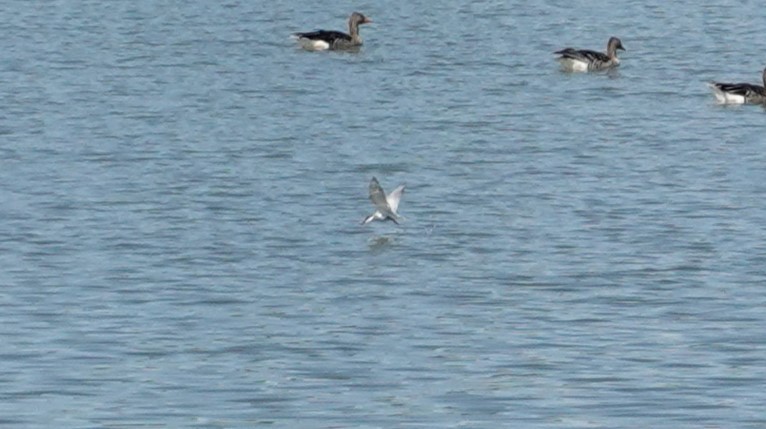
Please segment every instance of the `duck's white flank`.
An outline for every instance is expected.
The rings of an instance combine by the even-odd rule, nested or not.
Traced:
[[[564,70],[578,72],[587,72],[589,68],[589,64],[587,62],[581,61],[565,58],[561,58],[560,62]]]
[[[730,93],[720,90],[714,83],[709,83],[708,86],[712,89],[718,103],[725,104],[745,104],[747,99],[742,95]]]
[[[307,50],[314,51],[328,50],[330,48],[330,44],[323,40],[314,40],[306,38],[300,37],[299,36],[298,41],[302,48]]]

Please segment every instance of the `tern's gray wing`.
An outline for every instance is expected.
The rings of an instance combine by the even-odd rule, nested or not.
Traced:
[[[397,213],[399,202],[400,204],[401,197],[405,189],[405,185],[401,185],[393,190],[386,198],[391,210],[395,213]]]
[[[386,197],[385,193],[379,183],[375,177],[373,177],[369,185],[369,197],[372,202],[375,206],[384,216],[391,217],[396,216],[392,212],[391,208],[388,203]]]

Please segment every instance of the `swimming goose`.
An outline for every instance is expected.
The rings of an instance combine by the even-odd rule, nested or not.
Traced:
[[[716,97],[719,103],[744,104],[755,104],[766,103],[766,69],[764,69],[762,78],[764,86],[755,85],[746,83],[727,83],[711,82],[709,85],[713,90]]]
[[[337,31],[319,30],[313,32],[293,33],[303,48],[309,50],[328,50],[326,49],[336,50],[347,49],[361,46],[363,42],[359,34],[359,30],[358,26],[362,24],[371,23],[371,19],[358,12],[353,12],[350,16],[348,22],[349,30],[349,34]]]
[[[369,197],[376,209],[374,213],[366,217],[362,222],[363,225],[376,220],[380,220],[384,221],[388,219],[392,220],[394,223],[399,224],[400,217],[397,212],[398,206],[404,191],[405,186],[401,185],[386,195],[375,176],[370,180],[369,189]]]
[[[625,50],[619,38],[615,37],[611,37],[608,42],[606,54],[590,50],[579,50],[572,48],[566,48],[554,53],[560,55],[558,59],[564,69],[570,71],[592,71],[608,69],[619,66],[620,62],[616,55],[617,50]]]

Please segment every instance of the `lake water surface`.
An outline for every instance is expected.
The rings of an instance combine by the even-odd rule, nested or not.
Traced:
[[[718,106],[704,83],[711,80],[758,83],[766,60],[766,17],[755,2],[497,1],[284,2],[92,2],[3,2],[0,75],[0,427],[19,428],[766,428],[766,108]],[[299,51],[288,34],[320,28],[343,29],[350,11],[361,10],[376,22],[361,29],[366,45],[357,53]],[[602,50],[613,34],[627,47],[618,71],[598,74],[562,74],[551,52],[569,46]],[[407,184],[399,210],[405,222],[358,225],[372,210],[366,186],[373,175],[388,189]]]

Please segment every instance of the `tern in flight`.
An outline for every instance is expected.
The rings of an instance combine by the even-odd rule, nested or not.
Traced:
[[[369,189],[369,197],[376,209],[374,213],[366,217],[362,222],[363,225],[376,220],[380,220],[384,221],[388,219],[392,220],[394,223],[399,224],[400,217],[397,212],[401,197],[404,191],[405,185],[399,186],[390,193],[387,196],[375,177],[370,180]]]

